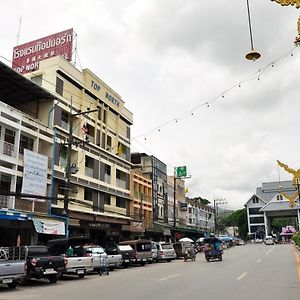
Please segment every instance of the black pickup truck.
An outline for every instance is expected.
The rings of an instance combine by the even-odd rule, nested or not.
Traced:
[[[63,256],[52,256],[49,252],[47,246],[38,245],[36,246],[25,246],[26,271],[25,279],[35,278],[38,279],[44,278],[48,279],[51,283],[55,283],[58,279],[60,277],[61,273],[65,271],[65,264],[66,262]]]

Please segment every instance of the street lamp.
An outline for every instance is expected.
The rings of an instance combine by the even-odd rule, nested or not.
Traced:
[[[71,98],[70,108],[70,112],[69,121],[70,119],[69,129],[68,142],[67,147],[68,145],[67,152],[67,162],[65,170],[65,177],[66,179],[65,184],[64,205],[63,215],[68,215],[69,196],[70,186],[71,175],[77,173],[78,169],[76,165],[71,164],[71,153],[73,142],[73,118],[77,116],[84,115],[94,112],[98,111],[100,109],[89,110],[82,112],[74,114],[72,114],[72,100]]]

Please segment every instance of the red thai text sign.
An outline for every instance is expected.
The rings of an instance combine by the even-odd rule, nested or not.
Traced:
[[[13,52],[13,57],[12,68],[16,71],[22,74],[37,70],[39,66],[39,61],[56,56],[61,56],[70,62],[72,58],[73,29],[69,29],[64,31],[39,39],[14,47]]]

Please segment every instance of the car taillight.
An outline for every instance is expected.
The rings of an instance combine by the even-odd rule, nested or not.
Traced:
[[[65,257],[64,259],[64,265],[67,266],[68,262],[68,261]]]
[[[162,250],[160,253],[161,256],[165,254],[164,253]]]
[[[24,266],[24,273],[28,272],[27,271],[27,263],[25,261]]]
[[[87,257],[91,257],[93,255],[90,253],[85,253],[84,256]]]
[[[33,258],[31,261],[32,266],[36,266],[37,262],[37,259]]]

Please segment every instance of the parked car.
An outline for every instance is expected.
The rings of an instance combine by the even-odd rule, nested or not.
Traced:
[[[151,263],[153,261],[152,257],[151,246],[151,241],[149,240],[144,240],[141,239],[137,240],[129,240],[120,242],[119,245],[130,245],[133,249],[135,253],[135,255],[134,259],[131,263],[137,263],[143,266],[147,263]]]
[[[121,265],[126,268],[130,266],[135,259],[135,252],[133,248],[129,245],[119,245],[119,249],[122,256],[122,260]]]
[[[153,241],[151,241],[151,249],[152,257],[152,261],[154,261],[158,262],[158,254],[157,243]]]
[[[179,258],[184,257],[184,253],[192,248],[194,248],[194,245],[190,242],[178,242],[180,241],[176,242],[173,245],[174,251],[175,249],[176,257]]]
[[[25,279],[37,278],[35,279],[47,278],[51,283],[55,283],[58,279],[61,274],[65,271],[66,259],[61,255],[51,255],[47,247],[42,245],[35,246],[25,246],[25,252],[26,270]]]
[[[158,256],[158,260],[160,261],[165,260],[168,262],[175,259],[176,258],[176,254],[174,249],[172,245],[169,243],[164,242],[161,242],[157,243]]]
[[[26,269],[25,257],[24,248],[18,247],[5,247],[7,248],[0,247],[0,283],[5,284],[11,289],[16,288],[17,284],[25,277]]]
[[[111,270],[115,269],[113,268],[117,268],[121,265],[122,261],[122,255],[120,252],[118,245],[114,244],[110,244],[112,245],[107,245],[105,248],[105,252],[107,253],[108,259],[108,268]]]
[[[274,245],[274,240],[272,236],[266,236],[264,242],[266,245]]]
[[[85,252],[85,256],[89,256],[93,258],[93,263],[92,261],[93,269],[93,270],[98,272],[100,271],[100,267],[107,268],[108,262],[108,256],[104,249],[100,246],[96,245],[86,245],[84,246]]]
[[[80,278],[84,278],[87,273],[92,272],[94,268],[93,265],[93,257],[87,254],[84,245],[91,243],[90,239],[85,236],[76,236],[72,237],[50,240],[47,244],[49,248],[50,253],[54,255],[65,255],[66,265],[63,274],[72,275],[76,275]],[[72,251],[68,250],[72,249]]]

